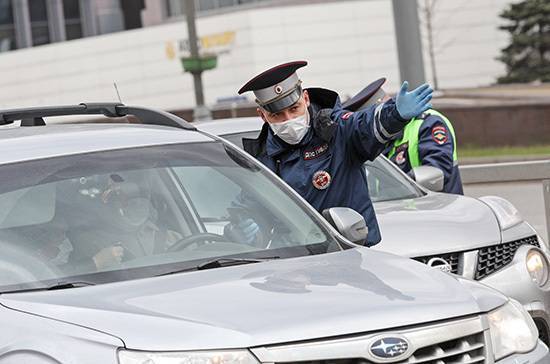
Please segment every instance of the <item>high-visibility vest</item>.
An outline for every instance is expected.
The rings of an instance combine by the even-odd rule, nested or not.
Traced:
[[[408,155],[411,168],[417,167],[422,165],[419,156],[418,146],[419,142],[419,130],[425,117],[421,117],[419,118],[414,118],[405,126],[402,138],[395,141],[390,153],[388,154],[388,158],[392,158],[397,148],[403,144],[408,143]],[[458,162],[455,133],[451,123],[444,115],[434,110],[430,109],[423,114],[431,115],[435,115],[440,117],[450,131],[453,139],[453,161],[456,166]]]

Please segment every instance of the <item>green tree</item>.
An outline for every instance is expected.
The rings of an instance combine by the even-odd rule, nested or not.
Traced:
[[[507,72],[505,76],[498,78],[498,83],[517,83],[537,81],[550,81],[550,0],[525,0],[510,5],[499,15],[506,20],[508,24],[498,27],[511,33],[511,44],[505,48],[501,50],[501,55],[498,59],[506,64]]]

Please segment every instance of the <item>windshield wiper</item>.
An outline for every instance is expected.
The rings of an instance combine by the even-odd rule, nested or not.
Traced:
[[[95,285],[95,283],[82,281],[76,281],[72,282],[59,282],[55,284],[49,286],[33,288],[23,289],[19,290],[5,291],[1,292],[2,294],[7,293],[21,293],[26,292],[41,291],[56,290],[72,288],[91,286]]]
[[[257,263],[280,258],[281,257],[275,256],[270,257],[260,258],[218,258],[204,262],[196,266],[179,269],[171,271],[157,275],[158,276],[162,276],[176,274],[190,271],[201,270],[238,265],[246,264]]]
[[[269,260],[278,259],[278,256],[272,256],[274,257],[256,258],[219,258],[212,260],[200,264],[195,268],[198,270],[202,270],[223,267],[229,266],[246,264],[263,262]]]

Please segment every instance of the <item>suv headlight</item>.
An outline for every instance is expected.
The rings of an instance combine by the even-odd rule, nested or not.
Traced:
[[[488,316],[495,360],[497,360],[514,353],[523,353],[531,351],[536,347],[538,338],[538,331],[532,319],[524,308],[516,301],[510,300],[507,304],[489,313]]]
[[[523,220],[522,216],[512,203],[507,200],[497,196],[484,196],[479,198],[482,201],[488,205],[493,211],[499,223],[501,230],[505,230],[522,222]]]
[[[247,350],[226,351],[182,352],[149,352],[126,350],[120,350],[118,354],[120,364],[258,364],[256,358]]]

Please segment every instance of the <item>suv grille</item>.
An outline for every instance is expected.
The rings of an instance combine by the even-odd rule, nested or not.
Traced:
[[[486,355],[485,356],[484,334],[480,333],[452,340],[429,346],[416,350],[413,355],[406,360],[399,363],[408,364],[417,363],[430,364],[465,363],[485,363]]]
[[[459,257],[460,253],[456,252],[452,253],[449,253],[430,256],[418,257],[414,257],[413,259],[425,264],[428,264],[429,261],[434,258],[439,258],[444,260],[451,265],[451,273],[455,274],[459,274],[458,270],[459,264]]]
[[[397,364],[453,364],[458,363],[463,364],[486,363],[486,358],[483,332],[436,344],[417,349],[410,357],[403,361],[396,362],[388,361],[388,363]],[[333,360],[328,360],[308,361],[285,363],[283,364],[375,364],[374,362],[363,359],[337,359]]]
[[[488,363],[486,341],[491,338],[487,325],[479,316],[464,319],[442,322],[431,325],[424,325],[401,330],[395,330],[375,333],[363,336],[357,336],[264,347],[251,349],[261,363],[287,364],[374,364],[378,363],[399,364],[482,364]],[[401,338],[406,340],[414,351],[410,354],[394,358],[377,358],[370,349],[374,344],[378,350],[382,342],[386,337],[390,339]],[[393,344],[388,344],[384,351],[389,355],[399,343],[394,341]]]
[[[538,247],[540,247],[538,240],[536,236],[532,236],[523,239],[479,249],[478,258],[475,276],[475,280],[480,280],[501,269],[512,261],[515,254],[519,247],[523,245],[528,244]]]

